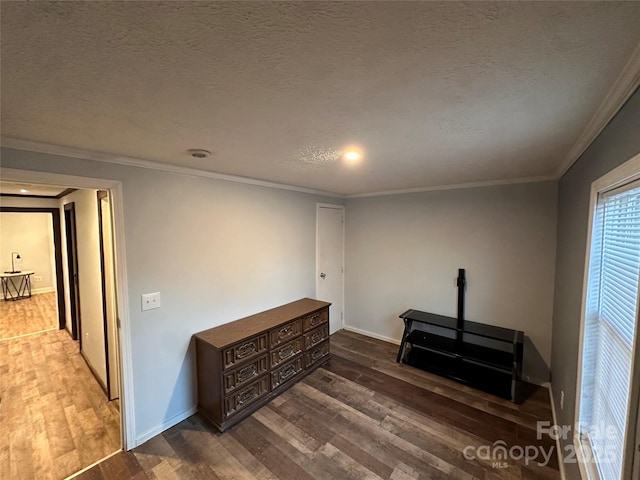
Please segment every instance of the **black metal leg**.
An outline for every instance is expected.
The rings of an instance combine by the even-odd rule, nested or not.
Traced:
[[[30,275],[22,275],[20,278],[19,283],[16,284],[15,279],[11,277],[5,277],[1,278],[3,297],[5,301],[10,300],[15,301],[24,298],[30,298],[32,294],[31,290]]]
[[[411,331],[412,321],[403,318],[405,326],[399,350],[397,357],[397,363],[401,363],[405,353],[406,341]]]
[[[9,278],[10,285],[8,285],[8,291],[10,299],[14,301],[18,299],[19,297],[19,290],[15,283],[13,278]],[[12,286],[14,291],[15,291],[15,296],[11,289]]]

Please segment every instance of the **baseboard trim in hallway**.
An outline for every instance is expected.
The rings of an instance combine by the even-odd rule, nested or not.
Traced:
[[[32,332],[19,335],[7,338],[4,338],[0,339],[0,342],[11,340],[19,339],[25,337],[33,335],[37,335],[43,333],[59,329],[55,327],[47,329],[33,332]]]
[[[121,450],[117,450],[110,454],[98,460],[92,464],[84,468],[79,471],[72,474],[64,479],[65,480],[70,480],[75,478],[79,476],[85,472],[91,469],[97,465],[105,461],[121,452],[123,450],[119,449]]]

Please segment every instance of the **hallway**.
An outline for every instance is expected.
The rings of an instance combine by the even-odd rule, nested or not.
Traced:
[[[36,294],[29,298],[16,301],[4,301],[0,300],[0,341],[47,330],[58,329],[58,323],[57,316],[56,295],[55,291],[50,293]]]
[[[0,478],[15,479],[45,479],[60,480],[120,449],[120,422],[117,402],[109,402],[78,351],[77,345],[65,330],[54,330],[0,341],[0,423],[2,430],[0,437]],[[38,302],[40,295],[17,302],[1,302],[0,313],[2,325],[21,325],[20,314],[28,312],[29,323],[47,325],[46,312],[55,314],[55,299],[52,308],[45,302]]]

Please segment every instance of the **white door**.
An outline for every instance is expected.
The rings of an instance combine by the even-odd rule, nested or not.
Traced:
[[[339,205],[317,204],[317,245],[316,268],[316,295],[318,300],[331,302],[330,313],[330,333],[332,334],[343,328],[344,257],[344,207]]]

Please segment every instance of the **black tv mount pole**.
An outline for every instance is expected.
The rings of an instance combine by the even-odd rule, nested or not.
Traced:
[[[466,286],[465,269],[458,269],[457,286],[458,290],[457,295],[457,340],[460,341],[462,340],[462,332],[464,328],[464,299]]]

